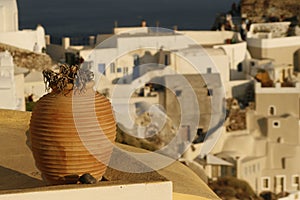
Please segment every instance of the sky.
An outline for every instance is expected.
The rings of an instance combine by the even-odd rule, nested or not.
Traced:
[[[180,29],[194,29],[199,30],[210,29],[218,13],[226,12],[230,10],[232,3],[236,0],[145,0],[58,0],[18,0],[19,18],[19,25],[20,29],[35,28],[37,24],[41,24],[45,29],[48,34],[60,36],[65,36],[84,35],[100,33],[111,33],[114,26],[114,22],[117,21],[119,26],[132,26],[139,25],[143,18],[147,21],[148,26],[156,26],[156,22],[159,21],[160,26],[166,28],[172,28],[175,24]]]

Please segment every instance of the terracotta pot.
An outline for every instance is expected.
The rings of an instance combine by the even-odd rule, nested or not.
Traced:
[[[52,92],[43,96],[36,104],[32,114],[30,125],[31,146],[36,165],[41,172],[44,180],[50,185],[76,183],[82,174],[89,173],[99,180],[105,172],[107,164],[108,164],[116,135],[116,126],[110,102],[105,96],[93,91],[90,84],[85,92],[74,92],[68,89],[62,92]]]

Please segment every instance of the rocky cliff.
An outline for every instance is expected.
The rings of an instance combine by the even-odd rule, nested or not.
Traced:
[[[10,52],[13,57],[13,60],[15,64],[19,67],[21,67],[26,68],[30,70],[34,69],[40,71],[47,68],[51,68],[53,64],[53,63],[49,55],[40,53],[37,53],[23,49],[18,48],[13,46],[1,43],[0,44],[0,52],[4,51],[6,50]]]
[[[248,19],[249,19],[253,22],[259,22],[283,20],[283,19],[290,18],[294,16],[300,17],[300,1],[298,0],[245,0],[241,0],[241,13],[246,15]]]

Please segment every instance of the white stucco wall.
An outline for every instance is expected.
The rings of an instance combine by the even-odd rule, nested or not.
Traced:
[[[175,69],[177,73],[182,74],[199,74],[216,73],[220,73],[221,78],[223,83],[227,83],[229,80],[229,62],[228,57],[223,50],[219,49],[205,48],[198,47],[200,48],[189,48],[175,52],[178,56],[176,58],[170,65]]]
[[[93,49],[82,49],[84,50],[80,50],[80,55],[84,60],[88,60],[89,55],[91,55],[93,51]]]
[[[87,56],[87,59],[84,60],[87,62],[91,62],[92,67],[95,75],[100,73],[99,70],[99,65],[103,64],[106,66],[104,66],[107,72],[108,71],[110,70],[110,63],[114,61],[117,57],[118,56],[117,51],[119,51],[115,48],[107,48],[103,49],[94,49],[94,51],[92,51],[90,55]],[[107,78],[110,80],[111,80],[115,77],[110,77],[108,73],[108,76],[103,77],[103,78]]]
[[[252,38],[248,38],[247,41],[247,45],[251,47],[264,48],[278,48],[282,47],[299,46],[300,44],[300,36],[293,36],[289,37],[273,38],[266,39]]]
[[[26,111],[25,103],[24,88],[24,74],[19,74],[14,76],[15,82],[15,87],[16,103],[16,110]]]
[[[14,78],[14,68],[13,61],[12,57],[9,52],[1,52],[0,55],[0,97],[1,95],[0,104],[0,108],[9,109],[13,109],[16,105],[15,87]]]
[[[171,35],[167,34],[168,35],[162,34],[159,34],[155,35],[148,35],[138,36],[118,37],[117,43],[118,47],[118,50],[121,55],[129,51],[131,51],[135,49],[146,48],[153,48],[158,50],[162,47],[166,50],[170,50],[186,48],[190,45],[195,45],[196,43],[192,40],[191,39],[180,34]]]
[[[36,42],[38,46],[38,52],[41,52],[42,47],[46,47],[45,40],[45,31],[43,27],[41,26],[37,26],[36,30],[26,30],[10,32],[0,32],[0,43],[2,43],[14,46],[19,48],[26,49],[32,51],[34,50],[34,46]]]
[[[178,56],[171,56],[171,66],[173,66],[178,73],[186,74],[197,73],[199,72],[205,74],[208,68],[212,69],[211,73],[215,73],[220,72],[222,75],[222,79],[224,82],[229,81],[228,55],[222,50],[207,48],[195,47],[198,44],[193,39],[181,34],[170,35],[166,34],[159,35],[138,35],[134,36],[122,35],[116,36],[106,41],[100,46],[93,50],[90,56],[85,56],[87,61],[93,61],[94,72],[98,71],[98,64],[105,64],[106,69],[108,69],[106,77],[111,80],[119,76],[118,75],[109,73],[109,64],[113,61],[117,60],[115,64],[118,67],[129,67],[129,74],[133,65],[133,58],[132,54],[139,49],[148,50],[154,55],[162,46],[164,50],[175,50],[170,54],[177,54]],[[200,67],[197,70],[193,69],[192,65]],[[241,48],[240,46],[244,47],[244,45],[237,45],[237,49]],[[131,55],[126,57],[126,54]],[[195,46],[191,48],[192,45]]]
[[[0,98],[0,108],[4,109],[25,110],[24,95],[24,75],[22,74],[18,75],[14,75],[14,66],[13,59],[10,53],[6,51],[7,52],[0,52]]]
[[[24,90],[23,91],[25,96],[33,95],[33,100],[36,101],[41,97],[47,93],[43,79],[43,77],[42,72],[38,71],[31,71],[25,78]]]
[[[245,42],[241,42],[239,43],[234,44],[230,44],[218,45],[214,46],[214,48],[219,48],[224,50],[228,56],[229,57],[229,61],[230,69],[238,70],[237,69],[237,65],[242,62],[246,59],[248,54],[247,49],[247,43]]]
[[[182,34],[189,38],[193,40],[197,43],[201,45],[207,45],[224,44],[226,39],[232,39],[235,35],[237,33],[230,31],[203,31],[183,30],[175,31],[175,33],[177,33]],[[119,28],[114,28],[114,34],[119,35],[123,33],[132,34],[130,35],[137,34],[148,33],[148,27],[117,27]],[[168,30],[171,32],[174,30]],[[162,29],[164,28],[159,28]]]
[[[34,50],[35,43],[37,43],[37,52],[41,52],[42,47],[46,47],[45,42],[45,31],[43,27],[39,25],[37,26],[36,30],[25,30],[19,31],[18,22],[18,11],[17,4],[16,0],[0,0],[0,43],[11,45],[19,48],[26,49],[32,51]]]
[[[155,35],[131,36],[121,35],[119,36],[115,36],[106,41],[92,51],[91,55],[87,56],[87,61],[92,61],[94,68],[94,72],[98,72],[99,64],[105,64],[105,68],[109,71],[109,64],[114,61],[119,59],[118,58],[127,54],[131,54],[134,50],[143,49],[150,49],[158,51],[162,47],[167,50],[174,49],[187,48],[189,44],[193,44],[193,41],[188,38],[181,35],[161,35],[153,36]],[[126,67],[133,68],[133,57],[126,57],[127,61],[126,61],[124,66],[119,67]],[[107,77],[110,81],[120,76],[117,74],[113,74],[107,73]],[[116,68],[118,67],[118,63],[116,63]]]
[[[194,41],[201,45],[209,45],[224,44],[226,39],[232,39],[235,33],[236,32],[228,31],[186,31],[182,30],[184,31],[179,31],[179,33],[182,33],[188,37],[192,38]]]
[[[148,31],[148,27],[117,27],[113,29],[114,33],[115,34],[130,33],[130,34],[143,33],[147,33]]]
[[[37,101],[40,98],[47,93],[45,89],[45,84],[42,82],[28,82],[24,84],[24,94],[26,97],[32,94],[33,96],[33,101]]]
[[[0,33],[7,32],[13,32],[18,31],[18,12],[16,0],[0,0]],[[1,39],[1,35],[0,37]]]
[[[242,179],[247,181],[255,192],[259,194],[262,190],[261,177],[262,179],[262,171],[265,167],[266,158],[264,157],[257,157],[253,158],[249,157],[247,158],[246,156],[246,158],[238,160],[238,178]]]
[[[296,87],[281,87],[281,83],[275,83],[275,87],[263,87],[262,88],[261,83],[257,82],[255,85],[255,93],[258,94],[299,94],[300,88],[300,84],[298,81],[295,86]]]

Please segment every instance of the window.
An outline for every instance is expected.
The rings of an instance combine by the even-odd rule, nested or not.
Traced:
[[[122,72],[122,68],[117,68],[117,73],[121,73]]]
[[[136,54],[133,56],[134,60],[134,66],[136,66],[140,65],[140,60],[139,55]]]
[[[276,193],[282,192],[286,190],[286,176],[284,175],[276,175],[278,176],[274,177],[274,182],[275,180],[274,184]]]
[[[98,66],[98,72],[100,72],[100,73],[105,75],[105,64],[103,63],[99,63]]]
[[[213,165],[211,171],[212,169],[211,175],[212,173],[212,179],[216,179],[215,180],[220,176],[220,167],[215,165]]]
[[[207,68],[207,74],[211,74],[212,72],[212,68],[208,67],[210,68]]]
[[[208,89],[207,94],[209,96],[213,96],[213,89]]]
[[[175,92],[176,96],[181,96],[182,92],[182,90],[176,90]]]
[[[299,176],[297,175],[293,175],[292,178],[292,186],[294,187],[298,187],[299,185]]]
[[[276,120],[274,120],[272,124],[273,124],[273,128],[280,128],[280,121]]]
[[[275,106],[271,105],[270,107],[269,105],[269,109],[268,114],[274,116],[272,115],[276,115],[276,110]]]
[[[94,62],[92,61],[87,61],[83,63],[84,67],[85,67],[90,70],[94,67]]]
[[[165,58],[164,63],[166,66],[170,65],[169,56],[168,54],[165,54]]]
[[[285,169],[286,167],[286,159],[284,158],[281,159],[282,169]]]
[[[124,75],[128,75],[128,67],[124,67],[123,69],[123,73]]]
[[[277,139],[277,143],[284,143],[284,139],[282,137],[278,137]]]
[[[197,137],[197,142],[201,142],[200,143],[204,142],[206,134],[204,133],[202,128],[198,128],[200,129],[197,129],[197,133],[198,139]]]
[[[115,63],[111,63],[110,66],[110,73],[115,73]]]
[[[261,186],[262,190],[270,190],[270,178],[268,177],[262,177],[261,180]]]
[[[243,64],[241,63],[239,63],[237,67],[238,72],[242,72],[243,70]]]

